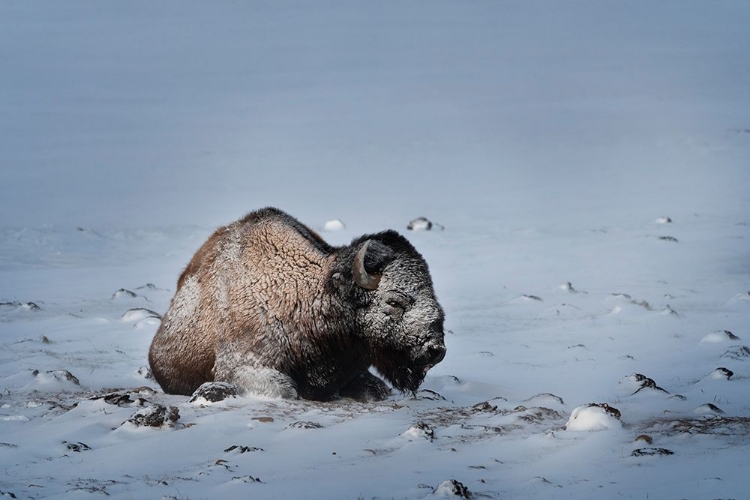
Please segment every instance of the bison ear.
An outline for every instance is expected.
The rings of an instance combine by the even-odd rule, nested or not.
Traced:
[[[390,248],[377,240],[367,240],[362,246],[354,258],[352,270],[353,278],[356,284],[367,290],[373,290],[377,289],[384,267],[394,259],[394,253]]]

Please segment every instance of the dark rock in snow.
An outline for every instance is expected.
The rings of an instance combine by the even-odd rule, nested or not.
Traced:
[[[419,421],[413,425],[403,434],[405,437],[414,438],[419,437],[427,439],[432,442],[435,438],[434,431],[429,425],[422,421]]]
[[[678,241],[678,239],[674,237],[670,236],[660,236],[659,239],[663,241],[668,241],[677,243]]]
[[[104,396],[96,396],[89,399],[94,400],[102,399],[105,403],[121,407],[128,407],[134,405],[139,406],[143,406],[150,403],[141,397],[133,399],[130,394],[124,393],[116,393],[105,394]]]
[[[435,391],[428,389],[421,389],[414,394],[413,399],[420,400],[445,401],[446,399],[442,395]]]
[[[314,422],[304,421],[297,421],[289,424],[288,428],[299,429],[319,429],[324,427],[322,425]]]
[[[496,412],[498,407],[496,405],[492,405],[487,401],[486,401],[476,404],[471,407],[471,413],[486,412]]]
[[[562,398],[551,393],[541,393],[522,401],[526,403],[531,403],[535,404],[544,403],[548,401],[552,401],[560,405],[564,405],[564,401]]]
[[[718,367],[710,376],[711,378],[720,379],[724,379],[729,380],[735,373],[724,367]]]
[[[248,452],[265,451],[261,448],[255,447],[251,447],[239,445],[233,445],[223,451],[227,453],[236,451],[241,454],[243,454]]]
[[[239,390],[236,385],[224,382],[206,382],[199,387],[193,394],[189,401],[190,403],[197,402],[209,402],[213,403],[222,401],[228,398],[234,398],[239,394]]]
[[[258,478],[248,475],[244,475],[246,476],[242,476],[234,477],[233,476],[232,481],[240,481],[246,483],[262,483],[262,481]]]
[[[750,349],[746,346],[734,346],[721,355],[722,358],[728,358],[733,360],[742,361],[748,360],[750,357]]]
[[[160,404],[156,404],[139,410],[126,421],[136,426],[161,427],[165,425],[174,427],[174,423],[179,419],[179,412],[177,407],[173,406],[166,407]]]
[[[698,407],[694,410],[695,413],[704,414],[712,413],[715,414],[724,414],[725,412],[717,406],[711,403],[707,403]]]
[[[90,450],[92,449],[84,443],[80,442],[74,443],[68,443],[67,441],[63,441],[63,444],[66,444],[68,450],[75,452],[78,452]]]
[[[445,497],[454,497],[468,499],[472,498],[472,494],[466,486],[459,481],[451,479],[443,482],[433,491],[433,495]]]
[[[592,407],[597,407],[601,408],[605,411],[619,420],[621,417],[621,412],[617,409],[611,406],[606,403],[591,403],[587,406]]]
[[[657,385],[653,379],[649,378],[642,374],[635,373],[629,377],[629,378],[641,386],[632,394],[635,394],[645,389],[651,389],[655,390],[669,394],[669,392],[662,388]]]
[[[126,311],[121,317],[121,321],[136,321],[147,318],[156,318],[160,320],[162,319],[162,315],[152,310],[145,308],[133,308]]]
[[[675,454],[670,450],[663,448],[642,448],[634,450],[630,455],[634,457],[649,456],[666,456]]]
[[[11,309],[16,309],[20,308],[32,311],[40,311],[41,307],[37,304],[33,302],[27,302],[23,303],[15,301],[10,302],[0,302],[0,308]]]
[[[414,219],[408,223],[407,228],[409,230],[419,231],[420,230],[431,230],[433,227],[433,223],[425,217],[419,217]]]
[[[149,367],[145,366],[141,366],[137,371],[137,373],[147,380],[154,380],[154,377]]]
[[[79,379],[66,370],[53,370],[45,372],[45,376],[53,378],[60,382],[65,382],[65,381],[73,383],[75,385],[80,386],[80,382]],[[40,374],[39,370],[32,370],[32,375],[38,378]]]
[[[111,299],[114,300],[121,298],[135,298],[139,295],[129,290],[122,288],[113,293]]]
[[[0,489],[0,496],[16,499],[18,497],[14,494],[15,493],[2,491]]]

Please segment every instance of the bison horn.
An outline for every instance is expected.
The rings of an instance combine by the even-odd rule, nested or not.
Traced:
[[[356,284],[367,290],[374,290],[378,287],[381,277],[380,275],[368,273],[365,268],[364,260],[372,240],[368,240],[356,254],[353,264],[353,278]]]

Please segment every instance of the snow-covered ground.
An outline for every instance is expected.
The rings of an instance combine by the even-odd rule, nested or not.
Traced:
[[[537,2],[0,2],[0,493],[22,498],[426,498],[466,495],[484,498],[747,498],[747,459],[750,443],[750,7],[734,1]],[[394,228],[406,234],[427,259],[446,318],[448,355],[429,374],[417,399],[396,394],[383,403],[281,401],[244,397],[203,405],[165,394],[146,375],[146,352],[184,265],[214,228],[266,204],[285,209],[338,245],[366,232]],[[158,429],[131,423],[152,417],[154,403],[179,410]],[[421,215],[437,223],[431,231],[407,231],[407,223]]]

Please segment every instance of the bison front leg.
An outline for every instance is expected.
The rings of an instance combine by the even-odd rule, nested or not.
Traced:
[[[227,356],[220,352],[217,356],[215,367],[215,380],[226,382],[236,385],[241,392],[277,398],[292,399],[298,399],[299,395],[296,384],[291,377],[274,369],[256,365],[256,358],[251,354],[240,356],[234,351],[231,356]]]
[[[362,372],[354,377],[350,382],[340,389],[339,393],[341,397],[353,399],[360,402],[379,401],[385,399],[390,395],[391,391],[384,381],[368,372]]]
[[[228,377],[226,381],[234,384],[240,388],[244,393],[248,393],[276,398],[291,399],[298,399],[298,395],[297,386],[290,377],[276,370],[268,368],[262,368],[243,367],[236,370]]]

